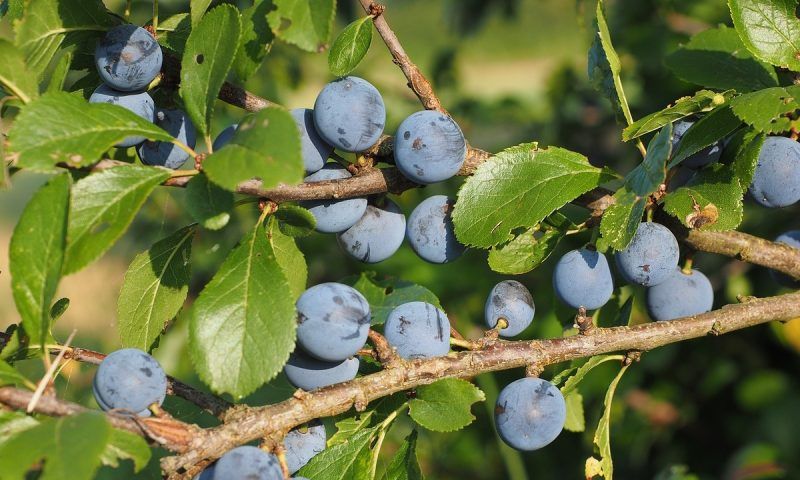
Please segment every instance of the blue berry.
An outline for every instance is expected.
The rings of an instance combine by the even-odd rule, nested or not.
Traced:
[[[514,280],[505,280],[495,285],[490,292],[485,304],[485,322],[488,328],[494,328],[501,318],[506,320],[508,326],[498,331],[502,337],[513,337],[525,330],[532,322],[535,311],[535,305],[532,296],[527,288],[519,282]]]
[[[324,283],[309,288],[301,295],[296,304],[298,315],[297,342],[307,353],[320,360],[331,362],[341,362],[354,355],[363,347],[366,342],[371,319],[369,304],[361,293],[349,286],[338,283]]]
[[[190,155],[172,142],[156,141],[146,141],[137,148],[138,155],[143,164],[155,166],[161,166],[173,169],[178,169],[189,159]],[[196,144],[196,132],[193,124],[183,110],[169,110],[161,109],[156,114],[156,124],[179,141],[193,149]]]
[[[149,94],[145,92],[126,92],[114,90],[106,85],[102,84],[94,90],[89,99],[89,103],[106,103],[120,106],[128,110],[142,118],[151,122],[155,121],[155,105],[153,100]],[[146,140],[146,137],[136,136],[131,136],[126,138],[121,142],[115,145],[116,147],[125,148],[131,147],[139,144]]]
[[[400,305],[390,312],[384,326],[384,334],[389,344],[396,349],[398,354],[405,359],[428,358],[446,355],[450,349],[450,323],[446,314],[435,306],[425,302],[416,301]]]
[[[103,410],[120,409],[138,413],[146,411],[151,404],[161,404],[166,396],[167,380],[165,373],[159,364],[152,356],[138,349],[129,348],[115,351],[107,356],[101,363],[98,368],[93,381],[93,392],[98,404]]]
[[[465,251],[465,247],[457,241],[451,216],[454,205],[454,201],[443,195],[437,195],[426,199],[417,206],[409,216],[406,231],[406,235],[412,248],[421,258],[432,263],[446,263],[457,259]]]
[[[117,90],[126,91],[143,90],[157,76],[161,69],[163,57],[161,48],[154,37],[146,29],[130,24],[126,24],[112,28],[98,44],[95,50],[95,65],[102,80],[111,87]]]
[[[713,289],[709,280],[703,273],[697,270],[693,270],[687,275],[677,266],[672,275],[665,281],[655,286],[648,288],[646,294],[646,305],[648,312],[653,320],[662,321],[697,315],[711,310],[714,298]]]
[[[232,139],[238,128],[238,124],[234,124],[227,127],[221,132],[218,135],[213,142],[212,147],[214,152],[222,148],[228,144]]]
[[[344,231],[353,226],[364,214],[367,208],[367,198],[351,198],[342,200],[318,200],[301,202],[302,206],[308,209],[316,219],[316,230],[323,233],[336,233]],[[305,182],[310,183],[328,180],[335,180],[349,178],[353,175],[346,168],[334,162],[327,164],[321,169],[305,178]]]
[[[650,222],[644,222],[639,225],[636,233],[627,248],[616,254],[616,262],[621,274],[628,282],[646,286],[654,286],[667,280],[672,274],[678,263],[679,257],[679,246],[677,240],[670,230],[661,224]]]
[[[328,159],[333,152],[333,146],[324,141],[317,131],[314,122],[313,109],[296,108],[290,111],[300,131],[301,147],[301,151],[306,174],[311,174],[323,168]]]
[[[283,480],[284,476],[277,457],[254,446],[241,446],[233,449],[224,454],[215,464],[213,480],[236,480],[240,479],[255,480]]]
[[[749,192],[751,197],[758,203],[766,207],[775,208],[788,206],[800,201],[800,144],[796,141],[783,137],[769,136],[765,140],[761,150]]]
[[[774,241],[778,243],[782,243],[797,249],[800,249],[800,230],[794,230],[792,231],[788,231],[778,236]],[[769,271],[773,279],[779,284],[785,287],[795,289],[800,289],[800,280],[793,278],[786,274],[772,270]]]
[[[499,435],[506,443],[517,450],[530,451],[540,449],[555,440],[562,430],[566,419],[566,406],[564,398],[560,390],[550,383],[542,379],[529,377],[517,380],[509,384],[500,392],[496,404],[495,413],[496,427]]]
[[[553,275],[553,287],[558,298],[565,304],[576,309],[583,307],[589,310],[595,310],[600,308],[608,302],[613,292],[613,279],[606,257],[594,250],[584,248],[568,252],[556,264]]]
[[[455,175],[463,164],[466,153],[466,142],[460,128],[451,117],[437,111],[425,110],[414,113],[406,118],[399,126],[395,137],[394,150],[395,163],[404,176],[417,183],[428,184],[444,181]]]
[[[358,357],[349,358],[340,362],[327,362],[310,357],[298,349],[290,355],[290,357],[284,368],[284,373],[291,384],[298,388],[309,391],[354,379],[357,375],[360,363]]]
[[[722,153],[722,145],[719,141],[711,145],[688,157],[681,162],[681,165],[694,169],[698,169],[706,165],[717,162],[720,158]],[[684,135],[695,122],[690,121],[679,121],[673,125],[673,130],[672,149],[673,155],[677,150]]]
[[[399,207],[392,200],[385,199],[385,204],[380,207],[373,205],[368,205],[364,214],[353,226],[338,235],[339,244],[351,257],[366,263],[378,263],[388,258],[396,252],[402,244],[406,228],[406,219]]]
[[[383,132],[386,116],[384,102],[379,92],[372,84],[358,77],[348,76],[329,82],[319,94],[314,105],[313,116],[317,132],[328,143],[339,149],[350,152],[357,152],[365,150],[375,144]]]
[[[284,438],[283,447],[284,445],[287,466],[290,474],[294,473],[304,466],[315,456],[324,450],[326,446],[326,431],[324,425],[318,420],[309,423],[305,428],[298,428],[290,431]]]

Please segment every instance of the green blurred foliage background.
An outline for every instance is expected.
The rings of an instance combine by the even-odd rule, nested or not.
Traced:
[[[529,140],[583,152],[595,165],[610,165],[625,174],[638,160],[635,147],[620,142],[620,129],[607,102],[591,89],[586,74],[586,53],[592,38],[592,0],[388,0],[386,15],[413,60],[423,69],[472,144],[493,152]],[[800,436],[798,432],[800,320],[793,323],[758,327],[724,337],[697,340],[649,352],[624,376],[615,398],[611,433],[616,475],[620,479],[735,479],[800,478]],[[619,366],[605,363],[581,384],[586,408],[587,433],[565,433],[543,451],[519,454],[500,444],[492,425],[493,400],[500,388],[525,372],[512,371],[478,377],[475,382],[487,393],[488,403],[472,408],[478,420],[462,432],[447,434],[421,433],[418,453],[423,472],[431,479],[581,479],[605,392]],[[727,6],[723,0],[619,0],[607,2],[612,36],[623,63],[623,81],[636,119],[698,89],[673,77],[663,65],[664,56],[695,33],[720,23],[730,24]],[[99,262],[63,281],[59,294],[71,298],[71,306],[58,325],[56,336],[62,340],[75,328],[77,345],[109,351],[119,347],[115,322],[116,300],[126,267],[135,254],[190,221],[183,208],[183,191],[163,188],[153,196],[121,242]],[[436,292],[457,329],[467,336],[480,334],[485,297],[493,284],[503,278],[487,269],[484,252],[470,251],[452,265],[427,265],[405,245],[394,257],[372,268],[381,274],[418,283]],[[312,106],[317,92],[329,79],[326,55],[307,54],[285,44],[276,44],[260,70],[245,87],[291,108]],[[766,271],[737,261],[703,254],[695,257],[695,265],[709,276],[715,288],[716,307],[735,301],[737,295],[769,296],[779,292]],[[385,97],[389,134],[406,115],[420,108],[377,34],[367,57],[354,73],[374,83]],[[13,177],[13,189],[0,192],[0,329],[16,321],[7,272],[8,240],[16,218],[42,177],[22,173]],[[196,295],[256,216],[251,205],[238,209],[233,222],[220,232],[202,231],[194,245],[192,295]],[[517,278],[532,291],[537,305],[536,321],[523,338],[558,337],[571,325],[572,313],[556,305],[550,281],[553,259],[532,273]],[[341,253],[333,236],[314,235],[299,242],[309,264],[309,285],[336,280],[366,269]],[[187,357],[185,320],[179,317],[154,352],[169,373],[199,385]],[[800,228],[797,207],[766,212],[748,203],[742,231],[770,238],[789,228]],[[93,406],[90,390],[93,367],[71,364],[63,371],[58,385],[68,398]],[[421,199],[439,193],[454,195],[462,179],[405,193],[398,201],[408,214]],[[288,397],[292,389],[280,378],[246,400],[256,405]],[[214,421],[178,399],[169,399],[167,409],[207,426]],[[357,1],[339,0],[336,32],[362,13]],[[219,103],[215,132],[240,119],[244,112]],[[635,294],[635,322],[646,322],[641,288],[624,287],[617,303]],[[386,441],[386,460],[412,426],[402,421]],[[142,24],[149,20],[151,2],[133,1],[133,21]],[[187,2],[161,0],[161,17],[188,9]],[[565,240],[553,257],[589,241],[588,235]],[[129,478],[129,474],[103,470],[101,478]],[[35,376],[42,366],[31,361],[24,367]],[[107,1],[108,7],[121,13],[123,1]],[[157,470],[149,469],[139,478],[157,478]],[[576,208],[568,212],[578,218],[586,213]],[[543,372],[546,379],[563,366]]]

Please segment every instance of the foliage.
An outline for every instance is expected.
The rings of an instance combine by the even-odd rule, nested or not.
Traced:
[[[0,385],[35,390],[29,365],[50,354],[70,299],[56,294],[64,276],[79,272],[114,249],[129,257],[115,312],[120,344],[167,356],[196,386],[252,406],[284,399],[289,391],[280,373],[296,345],[296,300],[311,282],[340,281],[353,286],[369,303],[372,327],[379,331],[392,309],[408,301],[423,301],[447,310],[453,327],[477,335],[464,318],[482,308],[483,296],[472,293],[497,279],[485,269],[509,276],[536,272],[537,321],[525,338],[569,336],[573,313],[546,305],[548,258],[556,251],[589,243],[610,254],[628,246],[640,222],[663,213],[690,230],[728,231],[757,222],[748,218],[745,200],[766,135],[797,135],[800,89],[792,80],[800,73],[800,27],[796,2],[788,0],[728,0],[728,17],[705,21],[714,27],[700,31],[668,54],[635,55],[634,15],[643,7],[598,1],[593,15],[587,77],[575,82],[568,69],[551,84],[552,126],[525,126],[523,135],[498,135],[504,143],[465,180],[428,188],[451,193],[458,187],[452,218],[455,237],[472,250],[459,265],[405,268],[413,282],[391,274],[411,257],[390,260],[370,271],[355,267],[323,247],[306,203],[271,203],[265,196],[303,184],[303,139],[288,108],[274,104],[238,117],[236,133],[224,147],[212,149],[212,134],[228,125],[232,115],[220,100],[244,104],[229,93],[234,84],[259,87],[270,96],[286,95],[281,88],[302,83],[295,68],[301,52],[326,53],[329,74],[384,78],[370,69],[374,14],[362,16],[336,0],[258,0],[237,3],[194,0],[171,6],[154,31],[165,52],[164,73],[147,87],[159,106],[184,108],[198,131],[199,146],[187,145],[160,127],[118,106],[88,103],[84,98],[99,82],[91,59],[97,40],[123,18],[99,0],[6,0],[0,10],[13,28],[13,39],[0,39],[3,141],[0,186],[21,184],[27,171],[48,176],[22,209],[9,244],[10,284],[19,319],[1,346]],[[475,443],[464,450],[486,447],[487,417],[472,404],[491,404],[496,393],[460,378],[443,379],[381,399],[333,419],[327,448],[298,472],[311,479],[419,479],[434,469],[443,479],[464,475],[469,455],[432,460],[437,449],[459,436]],[[157,469],[158,452],[137,435],[113,428],[105,416],[92,411],[56,419],[0,411],[0,478],[38,478],[113,478],[121,472]],[[623,400],[644,417],[661,405],[651,396],[676,396],[664,384],[641,404],[623,390],[637,366],[610,367],[623,356],[601,355],[545,372],[566,396],[568,432],[594,431],[582,440],[571,434],[570,459],[527,459],[553,467],[582,454],[585,477],[613,478],[611,431],[635,421],[617,414]],[[138,163],[134,152],[113,146],[131,135],[171,144],[191,157],[184,171]],[[598,112],[616,115],[621,126],[604,125],[624,159],[642,153],[634,165],[611,165],[581,146],[610,143],[568,122]],[[742,408],[757,409],[791,396],[781,377],[756,375],[736,388]],[[595,319],[611,318],[618,326],[646,321],[628,286],[621,286]],[[465,100],[448,106],[454,118],[520,116],[512,101],[491,107]],[[713,145],[725,146],[721,161],[699,168],[685,184],[671,188],[670,181],[690,157]],[[172,215],[161,230],[147,222],[158,200],[170,205],[166,191],[182,185],[184,213]],[[526,478],[520,457],[501,446],[484,461],[499,468],[500,456],[511,478]],[[599,220],[577,206],[587,206],[586,194],[607,191],[611,202]],[[357,152],[340,152],[332,157],[358,171],[373,166]],[[736,368],[717,358],[707,369],[729,386]],[[178,419],[193,422],[202,414],[193,406],[177,408],[168,400],[164,408]],[[657,468],[625,460],[621,475],[641,477]],[[648,98],[647,61],[657,62],[658,91]],[[726,288],[738,281],[766,296],[766,287],[734,272]],[[658,465],[665,478],[694,478],[680,467]],[[675,145],[673,125],[685,119],[695,122]],[[361,375],[379,370],[380,363],[363,356]],[[392,439],[392,456],[378,463],[385,437]],[[590,84],[611,103],[600,103],[580,87]],[[664,81],[662,61],[683,83]],[[459,85],[444,86],[442,98],[457,98]],[[376,156],[377,167],[389,171],[390,157]],[[774,460],[775,455],[758,450],[751,458]],[[619,443],[637,444],[627,428]],[[464,120],[461,127],[471,139],[474,126]],[[62,386],[65,367],[57,372],[56,388]],[[751,460],[746,450],[737,461],[744,465]],[[505,1],[510,16],[519,2]]]

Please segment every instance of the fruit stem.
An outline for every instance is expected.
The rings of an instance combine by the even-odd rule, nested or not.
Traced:
[[[450,341],[451,345],[460,347],[464,348],[468,350],[475,350],[476,348],[475,342],[469,340],[453,338],[451,336]]]
[[[124,12],[124,17],[126,21],[130,21],[131,10],[132,0],[127,0],[126,2],[126,6]]]
[[[191,158],[196,158],[198,155],[196,151],[187,145],[175,138],[174,137],[171,141],[171,142],[180,148],[191,156]]]
[[[191,170],[176,170],[171,173],[170,178],[185,177],[194,176],[199,174],[200,172],[197,170],[193,169]]]
[[[691,254],[687,254],[684,263],[682,270],[682,273],[686,275],[691,275],[692,271],[693,263],[693,257]]]
[[[158,28],[158,0],[153,0],[153,21],[152,23],[154,35],[154,37],[156,33]]]

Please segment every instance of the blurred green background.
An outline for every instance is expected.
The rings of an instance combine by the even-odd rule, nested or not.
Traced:
[[[422,68],[473,145],[493,152],[529,140],[583,152],[595,165],[610,165],[625,174],[638,160],[635,147],[620,143],[620,129],[607,102],[591,89],[586,74],[586,53],[592,38],[593,1],[555,0],[387,0],[387,17],[412,59]],[[624,377],[615,396],[611,433],[616,479],[725,479],[800,478],[800,436],[798,432],[800,320],[793,323],[764,326],[718,338],[696,340],[647,353]],[[462,432],[448,434],[420,433],[418,455],[424,473],[431,479],[582,479],[585,459],[592,454],[592,438],[607,385],[620,367],[607,363],[593,372],[582,385],[588,429],[584,433],[564,432],[553,444],[537,452],[519,454],[503,446],[494,433],[491,415],[498,388],[525,374],[521,370],[481,376],[475,382],[487,392],[488,403],[472,407],[477,421]],[[663,65],[663,57],[693,34],[720,23],[731,24],[724,0],[619,0],[608,2],[609,28],[623,64],[623,81],[636,119],[698,89],[675,78]],[[110,351],[119,347],[115,320],[116,300],[126,267],[135,254],[190,221],[182,206],[183,190],[161,189],[149,200],[129,232],[102,260],[63,281],[58,295],[71,298],[71,306],[58,325],[56,335],[62,341],[77,328],[76,345]],[[419,283],[437,294],[456,328],[467,336],[480,335],[485,298],[494,283],[503,278],[487,269],[484,252],[471,251],[449,266],[425,264],[405,244],[392,259],[370,268],[380,274]],[[289,107],[311,107],[321,86],[329,80],[326,55],[311,55],[278,43],[246,88]],[[717,307],[735,301],[737,295],[769,296],[780,292],[765,270],[726,258],[700,254],[694,262],[714,283]],[[376,34],[369,55],[354,73],[378,86],[388,107],[387,134],[419,105]],[[7,267],[8,241],[16,219],[42,177],[19,173],[10,190],[0,191],[0,329],[18,320],[11,297]],[[201,232],[194,246],[192,295],[196,295],[256,216],[251,206],[238,208],[233,222],[220,232]],[[519,278],[533,293],[537,307],[535,323],[522,338],[560,337],[574,314],[556,305],[550,281],[553,258],[542,267]],[[299,241],[309,264],[309,285],[339,279],[366,269],[341,253],[333,236],[314,235]],[[187,358],[185,310],[154,352],[169,373],[198,385]],[[769,238],[800,225],[798,206],[766,212],[749,203],[741,230]],[[66,397],[93,406],[89,388],[93,367],[69,363],[58,382]],[[424,197],[442,193],[454,195],[462,178],[406,193],[398,201],[407,214]],[[285,380],[279,379],[246,400],[254,404],[275,401],[292,393]],[[336,32],[362,13],[357,1],[339,0]],[[169,399],[167,408],[205,426],[213,421],[179,400]],[[244,112],[219,103],[215,131],[241,119]],[[616,303],[636,295],[634,321],[645,322],[641,288],[624,287]],[[412,425],[403,420],[386,440],[384,464]],[[133,22],[148,22],[151,2],[134,1]],[[185,2],[161,0],[161,17],[188,9]],[[590,240],[587,235],[564,240],[555,257]],[[101,478],[129,478],[130,474],[103,470]],[[121,14],[123,1],[106,1],[108,7]],[[40,367],[36,362],[24,366],[34,376]],[[567,210],[577,218],[586,213],[576,208]],[[151,468],[140,478],[158,478]],[[546,379],[563,366],[545,371]]]

